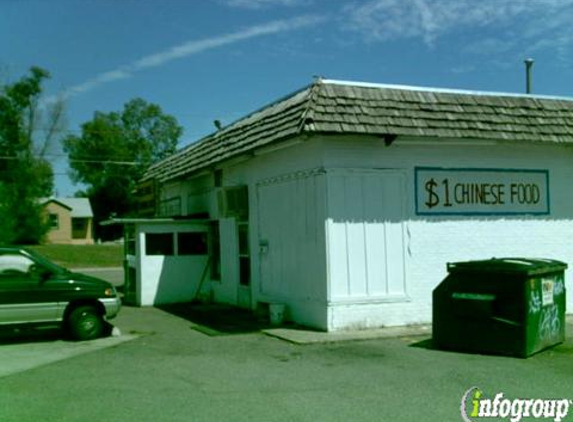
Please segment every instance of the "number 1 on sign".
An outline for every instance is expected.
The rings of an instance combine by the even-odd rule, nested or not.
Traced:
[[[450,203],[449,187],[449,183],[448,179],[444,179],[442,183],[444,184],[445,199],[444,206],[447,207],[451,207],[452,205],[451,201]]]

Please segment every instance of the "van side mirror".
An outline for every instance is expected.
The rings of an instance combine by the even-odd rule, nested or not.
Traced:
[[[42,268],[39,273],[39,277],[41,282],[45,282],[46,281],[52,277],[53,273],[49,270]]]
[[[43,267],[38,265],[34,265],[29,271],[31,276],[35,278],[38,278],[40,282],[44,282],[50,278],[52,277],[52,272],[49,270]]]

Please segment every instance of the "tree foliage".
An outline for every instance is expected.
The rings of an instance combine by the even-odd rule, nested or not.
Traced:
[[[0,243],[39,243],[48,229],[39,198],[51,195],[53,188],[53,173],[50,163],[41,155],[47,151],[49,143],[53,140],[60,127],[63,114],[63,106],[59,102],[57,113],[49,118],[51,130],[47,129],[43,143],[39,145],[34,135],[39,119],[38,100],[42,91],[41,86],[43,80],[49,77],[48,72],[38,67],[32,67],[28,75],[14,83],[5,85],[0,88]],[[51,120],[55,116],[55,120]]]
[[[93,118],[81,126],[81,136],[68,136],[64,141],[64,150],[68,153],[73,180],[88,185],[86,193],[91,201],[94,213],[96,237],[106,240],[119,236],[117,228],[111,227],[101,227],[98,223],[112,215],[127,216],[134,210],[134,200],[133,193],[136,183],[142,176],[146,168],[154,162],[172,154],[176,149],[182,130],[173,116],[164,113],[158,105],[147,103],[144,99],[136,98],[125,104],[122,112],[95,112]]]

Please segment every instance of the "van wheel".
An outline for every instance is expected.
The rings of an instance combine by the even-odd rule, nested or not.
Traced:
[[[68,328],[73,339],[78,340],[90,340],[95,339],[101,336],[103,332],[104,323],[103,319],[94,306],[79,306],[71,312],[68,318]]]

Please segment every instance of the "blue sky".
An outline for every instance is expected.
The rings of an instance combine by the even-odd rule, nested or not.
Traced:
[[[213,120],[218,119],[227,124],[256,109],[310,83],[315,75],[336,79],[381,83],[520,93],[524,91],[524,58],[534,57],[533,92],[544,95],[573,96],[573,0],[178,0],[0,0],[0,83],[20,78],[32,64],[47,69],[53,77],[45,84],[45,101],[61,96],[66,100],[68,132],[77,133],[81,124],[91,118],[94,111],[119,111],[124,103],[135,97],[159,104],[165,112],[174,115],[185,129],[181,147],[213,131]],[[51,156],[55,167],[57,193],[62,196],[71,195],[80,188],[69,181],[65,156]]]

